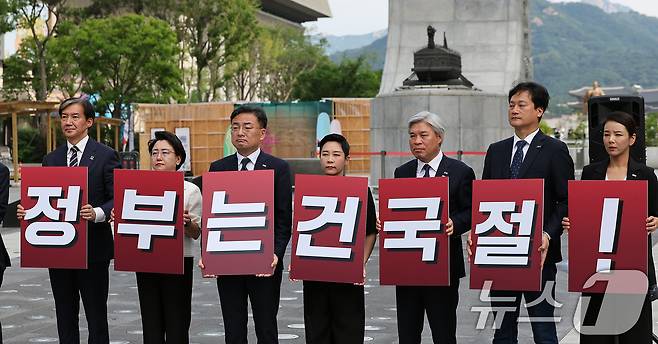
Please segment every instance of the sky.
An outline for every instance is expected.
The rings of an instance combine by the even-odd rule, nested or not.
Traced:
[[[328,0],[332,13],[332,18],[321,18],[316,22],[305,24],[312,32],[338,36],[363,34],[385,29],[388,23],[388,0]],[[622,4],[640,13],[650,16],[658,17],[658,0],[611,0],[612,2]],[[556,2],[556,0],[550,0]]]

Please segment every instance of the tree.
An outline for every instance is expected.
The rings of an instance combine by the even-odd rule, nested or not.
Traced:
[[[63,46],[73,47],[71,51],[61,53],[74,60],[84,82],[83,91],[92,94],[98,94],[100,98],[99,104],[112,113],[113,117],[120,118],[122,105],[137,102],[168,102],[182,98],[182,90],[180,86],[180,73],[177,66],[178,47],[175,34],[166,22],[153,18],[133,14],[103,19],[89,19],[83,22],[78,29],[72,30],[70,34],[61,36],[57,38]]]
[[[247,51],[243,52],[242,57],[228,67],[227,69],[231,79],[227,87],[227,93],[233,93],[239,100],[253,100],[257,97],[272,101],[287,101],[291,99],[292,92],[300,75],[312,69],[322,61],[327,59],[323,53],[325,39],[317,44],[312,43],[309,37],[305,36],[303,32],[294,29],[275,27],[259,27],[258,36],[256,40]]]
[[[61,9],[65,6],[66,0],[47,0],[43,1],[33,0],[5,0],[0,7],[7,7],[13,21],[5,21],[5,24],[13,25],[17,28],[27,30],[30,34],[28,41],[33,45],[33,57],[29,61],[34,65],[29,69],[35,72],[34,76],[33,90],[37,100],[45,100],[48,96],[51,87],[49,83],[47,68],[47,52],[49,43],[53,38],[61,20]]]
[[[300,75],[292,93],[292,99],[309,100],[316,100],[329,97],[373,97],[378,93],[381,77],[381,71],[373,71],[363,56],[356,59],[344,59],[338,64],[326,59],[315,68]]]

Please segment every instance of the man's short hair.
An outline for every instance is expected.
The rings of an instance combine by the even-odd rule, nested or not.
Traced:
[[[153,150],[155,144],[159,141],[166,141],[173,147],[175,155],[179,156],[181,159],[180,163],[176,167],[176,171],[183,165],[186,160],[186,153],[183,145],[179,138],[174,134],[170,132],[166,131],[158,131],[154,133],[155,138],[148,141],[148,150],[150,155]]]
[[[408,120],[408,130],[413,125],[419,122],[424,122],[431,126],[435,133],[440,136],[443,137],[446,131],[445,126],[440,118],[437,114],[427,111],[423,111],[411,116]]]
[[[244,105],[240,106],[233,111],[230,116],[231,123],[235,117],[241,114],[246,113],[251,113],[255,115],[261,127],[262,128],[266,129],[268,120],[265,111],[260,107],[254,106]]]
[[[350,148],[350,146],[346,138],[339,134],[333,133],[327,135],[321,139],[318,146],[321,152],[324,145],[329,142],[336,142],[340,144],[342,150],[345,155],[345,156],[349,156]]]
[[[508,98],[508,102],[510,102],[512,97],[513,96],[520,92],[526,91],[529,93],[530,97],[536,108],[541,108],[544,112],[548,108],[550,97],[547,89],[543,86],[537,83],[533,82],[523,82],[518,84],[509,91]]]
[[[58,111],[60,118],[63,111],[70,106],[74,104],[79,104],[83,106],[85,119],[95,119],[95,111],[93,106],[90,102],[87,97],[71,97],[61,102]]]

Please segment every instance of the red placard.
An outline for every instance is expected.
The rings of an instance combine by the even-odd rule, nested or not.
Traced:
[[[382,224],[379,241],[380,257],[380,285],[408,285],[445,286],[450,284],[450,254],[449,239],[445,232],[445,228],[449,215],[449,178],[399,178],[397,179],[380,179],[379,188],[380,220]]]
[[[308,175],[295,175],[295,189],[292,254],[290,275],[291,279],[349,283],[364,283],[363,268],[364,246],[368,196],[367,197],[368,183],[367,178],[355,177]]]
[[[87,186],[87,167],[24,167],[21,171],[22,178],[21,189],[21,205],[26,209],[26,216],[21,222],[21,267],[87,269],[87,221],[80,219],[80,207],[88,203]]]
[[[207,172],[203,176],[202,256],[205,267],[204,275],[240,275],[271,274],[274,249],[274,170],[256,170],[250,171]]]
[[[115,221],[114,226],[115,270],[125,271],[176,274],[184,274],[183,259],[183,242],[184,238],[183,209],[184,199],[183,172],[170,171],[128,170],[114,169],[114,201]]]
[[[490,290],[537,291],[541,290],[541,255],[538,250],[542,241],[543,219],[543,189],[544,181],[540,179],[515,179],[511,180],[477,180],[473,182],[472,223],[472,251],[470,276],[470,289],[482,289],[487,281],[492,282]]]
[[[569,291],[578,292],[603,293],[606,288],[606,282],[597,282],[589,288],[583,288],[587,280],[598,271],[623,270],[636,270],[647,274],[647,239],[646,220],[648,211],[647,198],[647,181],[642,180],[626,181],[591,181],[569,181],[568,195],[570,228],[569,235]]]

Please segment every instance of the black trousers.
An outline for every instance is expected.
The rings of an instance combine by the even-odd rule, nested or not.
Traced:
[[[217,278],[218,290],[225,329],[225,343],[230,344],[247,344],[247,326],[248,318],[247,301],[251,302],[257,340],[259,344],[278,343],[277,313],[278,313],[283,263],[280,259],[274,274],[269,277],[258,277],[251,275],[221,276]]]
[[[459,287],[459,280],[455,280],[451,286],[396,286],[396,293],[397,318],[399,339],[399,344],[420,344],[424,321],[425,312],[432,332],[433,343],[450,344],[456,344],[456,311],[459,299],[458,291]]]
[[[109,344],[109,336],[107,314],[107,305],[109,281],[109,275],[108,271],[109,261],[89,263],[88,269],[49,269],[50,280],[55,302],[59,340],[61,344],[80,344],[79,325],[79,305],[82,298],[89,332],[88,344]]]
[[[365,312],[364,286],[342,283],[303,281],[304,297],[304,315],[306,344],[355,344],[364,342]]]
[[[652,343],[652,310],[648,295],[645,299],[639,318],[633,327],[626,332],[619,335],[588,335],[580,334],[580,344],[648,344]],[[598,294],[584,293],[583,296],[590,296],[589,304],[582,317],[583,325],[593,326],[596,322],[603,300],[603,294]]]
[[[194,257],[184,257],[184,275],[150,273],[136,273],[137,282],[143,330],[143,344],[189,344],[189,329],[191,321],[191,303],[193,279],[193,271]]]

